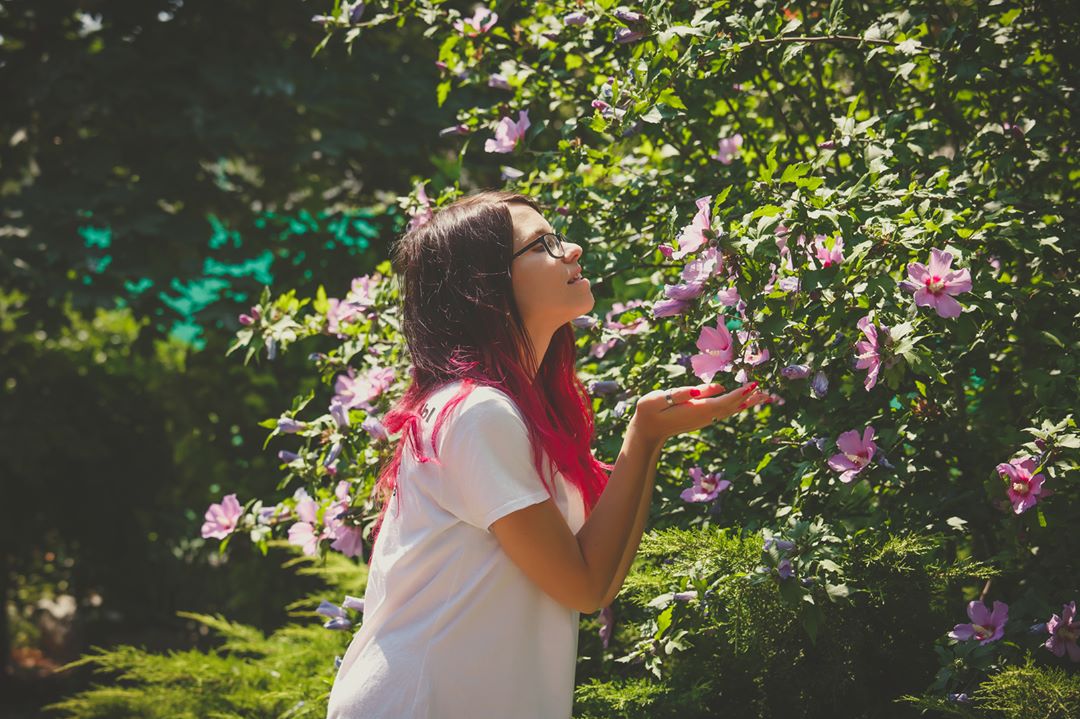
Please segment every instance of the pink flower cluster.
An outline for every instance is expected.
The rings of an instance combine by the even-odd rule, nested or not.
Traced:
[[[722,492],[732,486],[730,481],[721,479],[723,472],[711,473],[707,474],[699,467],[695,466],[688,471],[694,483],[691,487],[682,491],[680,495],[683,500],[689,502],[709,502],[715,499]]]
[[[351,507],[351,499],[348,493],[349,483],[345,480],[340,480],[335,490],[335,500],[323,512],[324,521],[321,527],[318,519],[320,506],[304,489],[298,490],[295,510],[298,521],[291,526],[288,532],[288,543],[301,547],[305,555],[314,556],[318,551],[319,542],[327,538],[332,539],[331,548],[351,557],[363,555],[362,537],[362,528],[351,523],[343,515]]]
[[[1007,463],[998,464],[996,469],[999,474],[1007,483],[1007,493],[1015,514],[1021,514],[1035,505],[1038,501],[1039,496],[1044,493],[1043,486],[1046,477],[1041,473],[1036,473],[1038,463],[1034,457],[1029,456],[1011,460]]]

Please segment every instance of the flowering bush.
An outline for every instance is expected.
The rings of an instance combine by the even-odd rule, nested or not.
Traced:
[[[1079,515],[1075,317],[1078,311],[1074,209],[1078,189],[1072,89],[1063,83],[1053,17],[1014,3],[949,7],[926,2],[644,4],[634,9],[579,1],[476,10],[470,18],[436,3],[398,3],[367,21],[350,22],[349,43],[391,18],[424,24],[438,55],[437,105],[455,109],[457,123],[443,133],[447,147],[481,176],[499,176],[547,205],[553,227],[587,246],[581,262],[598,299],[597,316],[577,319],[581,376],[591,383],[600,454],[613,460],[636,397],[659,386],[756,381],[775,399],[729,422],[669,441],[659,474],[650,532],[615,609],[587,619],[577,709],[580,715],[781,716],[890,714],[900,699],[943,713],[990,711],[1009,702],[1076,701],[1076,623],[1072,604],[1080,593],[1075,518]],[[294,488],[265,521],[309,554],[334,550],[360,557],[374,517],[371,493],[377,468],[392,447],[377,419],[407,383],[408,364],[398,326],[398,289],[386,262],[341,301],[268,292],[242,317],[234,349],[271,359],[300,341],[318,344],[312,363],[326,390],[298,396],[287,416],[264,424],[284,450],[282,488]],[[400,203],[416,226],[466,189],[437,175]],[[206,515],[211,531],[258,526],[223,505]],[[1008,690],[1017,671],[1041,678],[1044,694]],[[246,498],[245,515],[263,511],[257,499]],[[515,167],[492,165],[496,153]]]

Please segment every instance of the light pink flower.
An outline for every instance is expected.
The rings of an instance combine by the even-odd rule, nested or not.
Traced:
[[[431,220],[434,215],[430,202],[425,190],[425,183],[418,183],[416,187],[416,195],[417,199],[420,204],[420,208],[413,213],[406,229],[411,232],[424,225]]]
[[[770,356],[769,350],[760,348],[760,336],[755,332],[752,333],[744,330],[738,330],[737,335],[740,342],[744,347],[743,362],[751,366],[757,366],[767,361]]]
[[[862,331],[867,340],[856,342],[857,361],[856,368],[868,370],[864,385],[867,392],[874,387],[878,378],[881,363],[877,329],[872,322],[869,315],[859,320],[857,324],[858,329]]]
[[[362,528],[342,519],[341,515],[350,509],[351,499],[348,493],[349,483],[342,479],[336,487],[335,494],[338,500],[329,506],[326,513],[328,534],[334,541],[330,544],[331,548],[341,552],[346,556],[353,557],[358,556],[363,557]]]
[[[734,349],[731,335],[724,323],[723,318],[719,317],[716,328],[708,327],[703,327],[696,344],[701,353],[691,356],[691,366],[694,373],[705,383],[710,383],[714,375],[719,371],[731,371],[734,357]]]
[[[713,196],[705,196],[695,201],[698,211],[690,224],[683,229],[677,239],[678,249],[673,252],[672,259],[678,260],[691,253],[695,252],[705,244],[708,238],[706,233],[711,232],[710,219],[710,204]]]
[[[962,641],[977,640],[983,645],[1001,638],[1008,618],[1008,605],[999,601],[994,601],[992,613],[981,601],[970,601],[967,608],[967,614],[971,620],[971,624],[958,624],[947,634],[950,638]]]
[[[720,291],[717,294],[718,301],[725,306],[736,306],[742,301],[735,287],[731,287]]]
[[[1071,662],[1080,662],[1080,645],[1076,642],[1080,635],[1080,621],[1077,621],[1076,610],[1076,602],[1073,601],[1063,606],[1061,617],[1055,613],[1047,623],[1046,628],[1050,635],[1043,646],[1058,657],[1063,657],[1067,650]]]
[[[636,307],[642,307],[645,303],[641,300],[632,300],[624,304],[620,302],[614,303],[611,309],[605,316],[605,327],[616,330],[625,335],[635,335],[648,331],[649,327],[648,320],[644,317],[639,317],[627,323],[615,320],[614,317],[621,317],[622,314]]]
[[[827,268],[833,265],[838,265],[842,263],[844,259],[843,249],[844,245],[842,237],[837,236],[831,249],[827,248],[825,242],[827,238],[825,235],[816,235],[814,239],[815,255],[821,264],[822,268]]]
[[[900,284],[903,288],[915,292],[915,302],[917,306],[932,307],[942,318],[955,318],[961,314],[962,307],[952,296],[972,290],[972,282],[968,269],[951,271],[952,254],[932,247],[929,268],[918,262],[908,264],[908,276],[911,281]]]
[[[375,399],[392,384],[395,374],[393,368],[383,368],[375,367],[357,376],[355,369],[350,367],[347,374],[338,375],[335,384],[335,395],[333,399],[338,402],[346,409],[361,407],[369,411],[373,408],[369,403]]]
[[[718,150],[716,154],[709,157],[718,161],[725,165],[729,165],[738,153],[743,141],[742,135],[737,133],[729,137],[720,139],[718,145]]]
[[[1034,506],[1043,492],[1042,486],[1046,477],[1041,473],[1035,474],[1038,465],[1034,457],[1029,456],[1024,458],[1010,460],[1010,462],[998,464],[996,470],[1008,483],[1007,493],[1012,504],[1015,514],[1020,514]]]
[[[505,90],[513,90],[507,78],[503,75],[499,73],[494,73],[489,76],[488,82],[488,86],[493,88]]]
[[[220,504],[216,503],[211,504],[206,511],[204,517],[205,521],[201,529],[201,537],[223,539],[235,530],[242,513],[242,508],[237,499],[236,493],[225,496]]]
[[[319,542],[326,536],[325,530],[316,531],[318,504],[302,490],[295,508],[296,514],[300,521],[293,524],[288,531],[288,542],[293,545],[300,546],[305,555],[314,556],[318,551]]]
[[[693,481],[692,487],[683,490],[679,496],[684,500],[690,502],[708,502],[713,500],[723,491],[730,487],[731,482],[727,480],[722,480],[722,472],[707,474],[699,467],[694,467],[688,471]]]
[[[327,326],[326,331],[330,334],[334,334],[341,338],[346,336],[340,332],[342,325],[351,323],[364,316],[363,308],[353,303],[329,297],[327,312]]]
[[[850,483],[870,462],[878,446],[872,441],[876,430],[871,426],[867,426],[861,439],[857,430],[851,430],[841,434],[836,443],[841,452],[828,459],[828,465],[835,471],[841,473],[840,480],[845,483]]]
[[[486,140],[485,145],[485,151],[491,153],[508,153],[514,150],[518,142],[524,138],[527,130],[530,126],[530,122],[527,110],[520,110],[519,119],[516,123],[509,117],[505,117],[500,120],[495,132],[495,138]]]
[[[687,300],[673,299],[672,298],[655,301],[652,310],[653,318],[661,318],[679,315],[692,307],[693,303]]]
[[[494,25],[498,19],[498,15],[491,10],[484,7],[480,7],[475,10],[474,14],[471,18],[454,21],[453,27],[464,36],[471,37],[475,37],[490,30]]]
[[[682,280],[687,283],[701,283],[713,276],[721,273],[723,268],[723,256],[715,247],[707,247],[698,257],[688,262],[684,267],[681,273]]]

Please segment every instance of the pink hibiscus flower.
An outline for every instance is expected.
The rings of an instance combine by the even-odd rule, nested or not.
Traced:
[[[383,368],[375,367],[357,376],[355,369],[350,367],[347,374],[338,375],[335,382],[335,395],[332,401],[336,401],[346,409],[361,407],[369,411],[372,409],[370,403],[392,384],[395,374],[393,368]]]
[[[712,196],[705,196],[695,201],[698,211],[690,224],[683,228],[677,239],[678,249],[673,252],[671,259],[678,260],[700,249],[708,240],[707,233],[711,233],[710,207]]]
[[[857,361],[856,368],[868,370],[864,385],[867,391],[874,387],[878,379],[881,363],[877,328],[873,324],[869,315],[857,321],[857,328],[863,333],[867,340],[856,342]]]
[[[518,142],[524,138],[527,130],[530,126],[530,122],[527,110],[521,110],[519,114],[519,119],[516,123],[509,117],[505,117],[500,120],[497,126],[494,139],[488,139],[485,143],[485,151],[491,153],[508,153],[514,150]]]
[[[716,154],[709,157],[718,161],[725,165],[729,165],[738,154],[743,141],[742,135],[737,133],[729,137],[720,139],[718,143],[718,150]]]
[[[827,236],[823,235],[816,235],[814,239],[815,256],[821,264],[822,268],[827,268],[833,265],[838,265],[842,263],[844,259],[843,249],[844,245],[842,237],[836,237],[832,248],[826,248],[826,242]]]
[[[362,527],[356,526],[349,520],[341,516],[351,508],[351,499],[348,493],[349,483],[342,479],[337,485],[335,492],[338,501],[331,504],[325,513],[328,518],[328,536],[335,540],[330,544],[331,548],[341,552],[346,556],[351,557],[359,556],[363,559]]]
[[[707,474],[699,467],[693,467],[688,471],[694,483],[690,488],[684,489],[679,496],[687,502],[708,502],[713,500],[723,491],[731,487],[731,482],[727,480],[722,480],[722,472]]]
[[[420,204],[420,208],[411,214],[411,218],[407,226],[407,231],[411,232],[423,226],[433,218],[434,213],[431,207],[430,200],[426,194],[425,187],[425,183],[419,183],[416,187],[416,195],[417,199]]]
[[[1076,641],[1080,636],[1080,623],[1077,619],[1076,612],[1076,602],[1073,601],[1063,606],[1061,617],[1055,613],[1047,623],[1046,628],[1050,635],[1043,646],[1058,657],[1062,657],[1067,650],[1071,662],[1080,662],[1080,647]]]
[[[223,539],[235,530],[242,513],[242,508],[237,499],[237,494],[225,495],[221,503],[214,503],[209,506],[204,515],[205,521],[201,528],[201,535],[204,539],[209,538]]]
[[[908,264],[909,281],[900,284],[904,289],[915,292],[915,302],[917,306],[933,307],[939,316],[946,318],[955,318],[961,314],[962,307],[952,296],[972,290],[972,282],[968,269],[951,271],[952,254],[932,247],[929,268],[918,262]]]
[[[325,530],[316,531],[318,504],[305,492],[301,489],[295,509],[299,521],[293,524],[288,531],[288,542],[293,545],[300,546],[305,555],[314,556],[318,551],[319,542],[326,536]]]
[[[983,645],[1001,638],[1008,618],[1008,605],[999,601],[994,601],[992,613],[981,601],[970,601],[967,607],[967,614],[971,620],[971,624],[958,624],[947,634],[950,638],[962,641],[977,640]]]
[[[719,371],[730,371],[733,365],[734,351],[732,336],[725,325],[722,317],[719,317],[715,328],[709,327],[703,327],[696,344],[701,353],[691,356],[691,366],[694,373],[705,383],[710,383],[714,375]]]
[[[480,7],[475,10],[474,14],[471,18],[458,20],[454,22],[453,27],[464,36],[469,37],[475,37],[490,30],[494,25],[498,19],[498,15],[488,8]]]
[[[1046,478],[1042,473],[1034,474],[1038,466],[1034,457],[1029,456],[1024,458],[1010,460],[1010,462],[998,464],[996,470],[1008,483],[1008,495],[1013,507],[1015,514],[1020,514],[1034,506],[1043,492],[1042,486]]]
[[[845,483],[850,483],[870,463],[878,446],[872,441],[876,430],[871,426],[866,426],[861,439],[857,430],[851,430],[841,434],[836,443],[841,452],[831,457],[828,461],[828,465],[835,471],[841,473],[840,480]]]

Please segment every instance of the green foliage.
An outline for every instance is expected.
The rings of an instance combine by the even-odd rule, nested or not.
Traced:
[[[326,630],[310,618],[319,598],[340,599],[344,593],[363,594],[362,582],[358,587],[356,566],[344,557],[331,555],[324,566],[309,557],[297,557],[288,565],[301,564],[296,572],[321,579],[324,593],[308,601],[305,621],[287,625],[267,635],[253,627],[213,615],[183,612],[177,614],[202,624],[218,644],[209,651],[192,650],[157,654],[132,646],[98,649],[63,668],[67,670],[91,667],[101,683],[48,708],[72,719],[116,719],[122,717],[202,719],[206,717],[325,717],[325,703],[335,672],[332,657],[342,654],[352,633]]]

